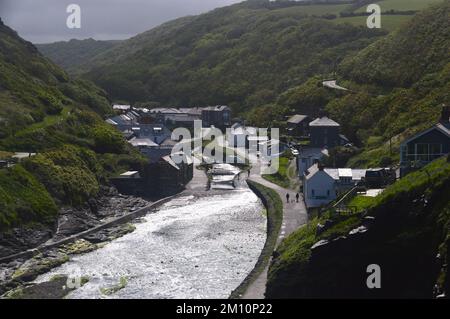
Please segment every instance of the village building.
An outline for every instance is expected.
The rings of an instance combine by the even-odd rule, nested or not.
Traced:
[[[416,168],[419,168],[442,156],[450,153],[450,106],[443,106],[440,121],[435,125],[430,128],[418,133],[404,141],[401,145],[400,150],[400,176],[402,177]]]
[[[107,119],[106,122],[112,125],[122,132],[130,144],[137,149],[148,158],[149,162],[142,172],[134,171],[126,172],[115,178],[111,179],[113,183],[122,194],[135,194],[143,196],[166,196],[174,194],[182,190],[187,183],[192,179],[193,173],[193,161],[189,154],[183,154],[183,161],[175,163],[171,156],[172,150],[178,142],[171,139],[172,133],[164,123],[160,123],[165,119],[157,118],[162,114],[161,110],[155,113],[145,109],[136,109],[114,117]],[[164,114],[174,113],[174,111],[165,109]]]
[[[324,158],[329,157],[328,149],[324,148],[305,147],[301,147],[297,156],[297,168],[299,176],[302,177],[305,172],[312,166],[317,163],[321,162]]]
[[[114,111],[119,111],[117,112],[125,113],[131,110],[131,105],[124,105],[118,104],[114,104],[112,107]]]
[[[310,137],[310,145],[314,147],[323,147],[332,148],[341,145],[340,128],[340,124],[327,117],[320,117],[309,123]]]
[[[325,206],[336,199],[341,194],[349,190],[354,187],[364,179],[366,173],[366,169],[334,168],[326,168],[319,164],[315,164],[304,173],[303,182],[303,191],[306,205],[308,209]]]
[[[231,125],[231,109],[227,106],[209,106],[211,107],[206,107],[202,109],[201,116],[203,127],[208,127],[213,126],[218,128],[223,129]]]
[[[309,134],[309,128],[310,118],[306,115],[302,115],[296,114],[289,118],[287,122],[287,131],[290,136],[297,137],[307,137]]]
[[[239,123],[236,123],[231,126],[231,128],[227,129],[227,140],[230,146],[239,148],[243,148],[246,147],[247,141],[247,137],[248,137],[250,133],[248,129],[243,124]]]

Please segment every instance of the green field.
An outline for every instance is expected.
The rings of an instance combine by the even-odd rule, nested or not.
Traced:
[[[379,1],[373,1],[381,6],[382,12],[390,10],[404,11],[413,10],[421,10],[427,7],[432,4],[443,2],[443,0],[383,0]],[[365,12],[367,7],[368,6],[363,6],[354,12]]]
[[[349,5],[347,4],[339,4],[335,5],[306,5],[294,7],[284,8],[286,9],[280,9],[279,12],[287,11],[291,12],[295,10],[296,11],[307,14],[312,15],[318,15],[318,16],[326,14],[334,14],[339,15],[339,13],[345,10]]]
[[[382,29],[384,29],[388,31],[392,31],[396,29],[410,20],[414,16],[402,15],[385,15],[381,17],[381,25]],[[349,23],[355,25],[366,26],[367,17],[363,16],[358,16],[354,17],[350,17],[338,18],[330,21],[337,23]]]

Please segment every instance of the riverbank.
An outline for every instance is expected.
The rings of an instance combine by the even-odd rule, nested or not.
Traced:
[[[61,265],[70,260],[72,256],[93,251],[116,239],[134,231],[136,227],[128,222],[134,221],[139,222],[138,218],[148,214],[174,197],[167,197],[149,205],[149,206],[131,212],[119,217],[110,219],[100,225],[70,236],[64,238],[60,240],[46,243],[36,248],[30,249],[14,255],[0,258],[0,296],[6,292],[15,291],[18,289],[21,291],[25,288],[33,287],[35,285],[29,283],[35,279],[40,275],[45,273],[56,267]],[[46,298],[45,294],[37,297]],[[36,289],[36,291],[45,291]]]
[[[27,257],[26,251],[30,251],[46,244],[54,243],[79,233],[92,229],[117,218],[151,205],[151,201],[138,197],[119,194],[115,188],[111,187],[102,187],[98,198],[92,198],[82,206],[77,208],[71,207],[62,207],[59,212],[57,221],[53,225],[35,224],[0,232],[0,264],[20,257],[23,252],[23,257]]]
[[[238,299],[242,297],[252,283],[259,277],[262,272],[266,270],[270,261],[273,252],[277,243],[278,235],[280,231],[283,218],[283,205],[281,199],[275,191],[251,180],[247,180],[247,183],[250,189],[258,196],[265,206],[267,214],[267,238],[263,249],[254,268],[247,276],[244,280],[230,295],[230,299]]]
[[[161,206],[155,214],[145,214],[136,224],[126,224],[131,230],[119,239],[93,244],[86,240],[78,240],[72,243],[54,248],[35,256],[8,274],[16,280],[2,287],[8,291],[3,298],[205,298],[227,298],[233,290],[242,283],[255,266],[255,262],[260,256],[266,241],[267,219],[261,201],[247,186],[244,181],[236,190],[205,190],[206,174],[196,168],[193,183],[183,192]],[[65,289],[64,280],[72,279],[79,278],[82,285],[75,289]]]

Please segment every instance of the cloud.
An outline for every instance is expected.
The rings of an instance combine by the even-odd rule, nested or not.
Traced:
[[[183,16],[203,13],[215,8],[243,1],[241,0],[0,0],[0,16],[7,25],[18,31],[21,36],[30,41],[37,43],[43,43],[76,38],[81,39],[91,37],[97,39],[121,39],[128,38],[170,20]],[[77,4],[81,7],[82,29],[68,29],[66,25],[67,16],[66,9],[69,4]]]

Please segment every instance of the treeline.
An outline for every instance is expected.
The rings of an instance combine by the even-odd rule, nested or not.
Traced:
[[[391,9],[386,11],[381,12],[382,15],[413,15],[417,13],[419,11],[415,10],[407,10],[403,11],[395,10]],[[354,12],[344,11],[339,13],[340,17],[349,17],[364,16],[368,16],[372,14],[371,12]]]

